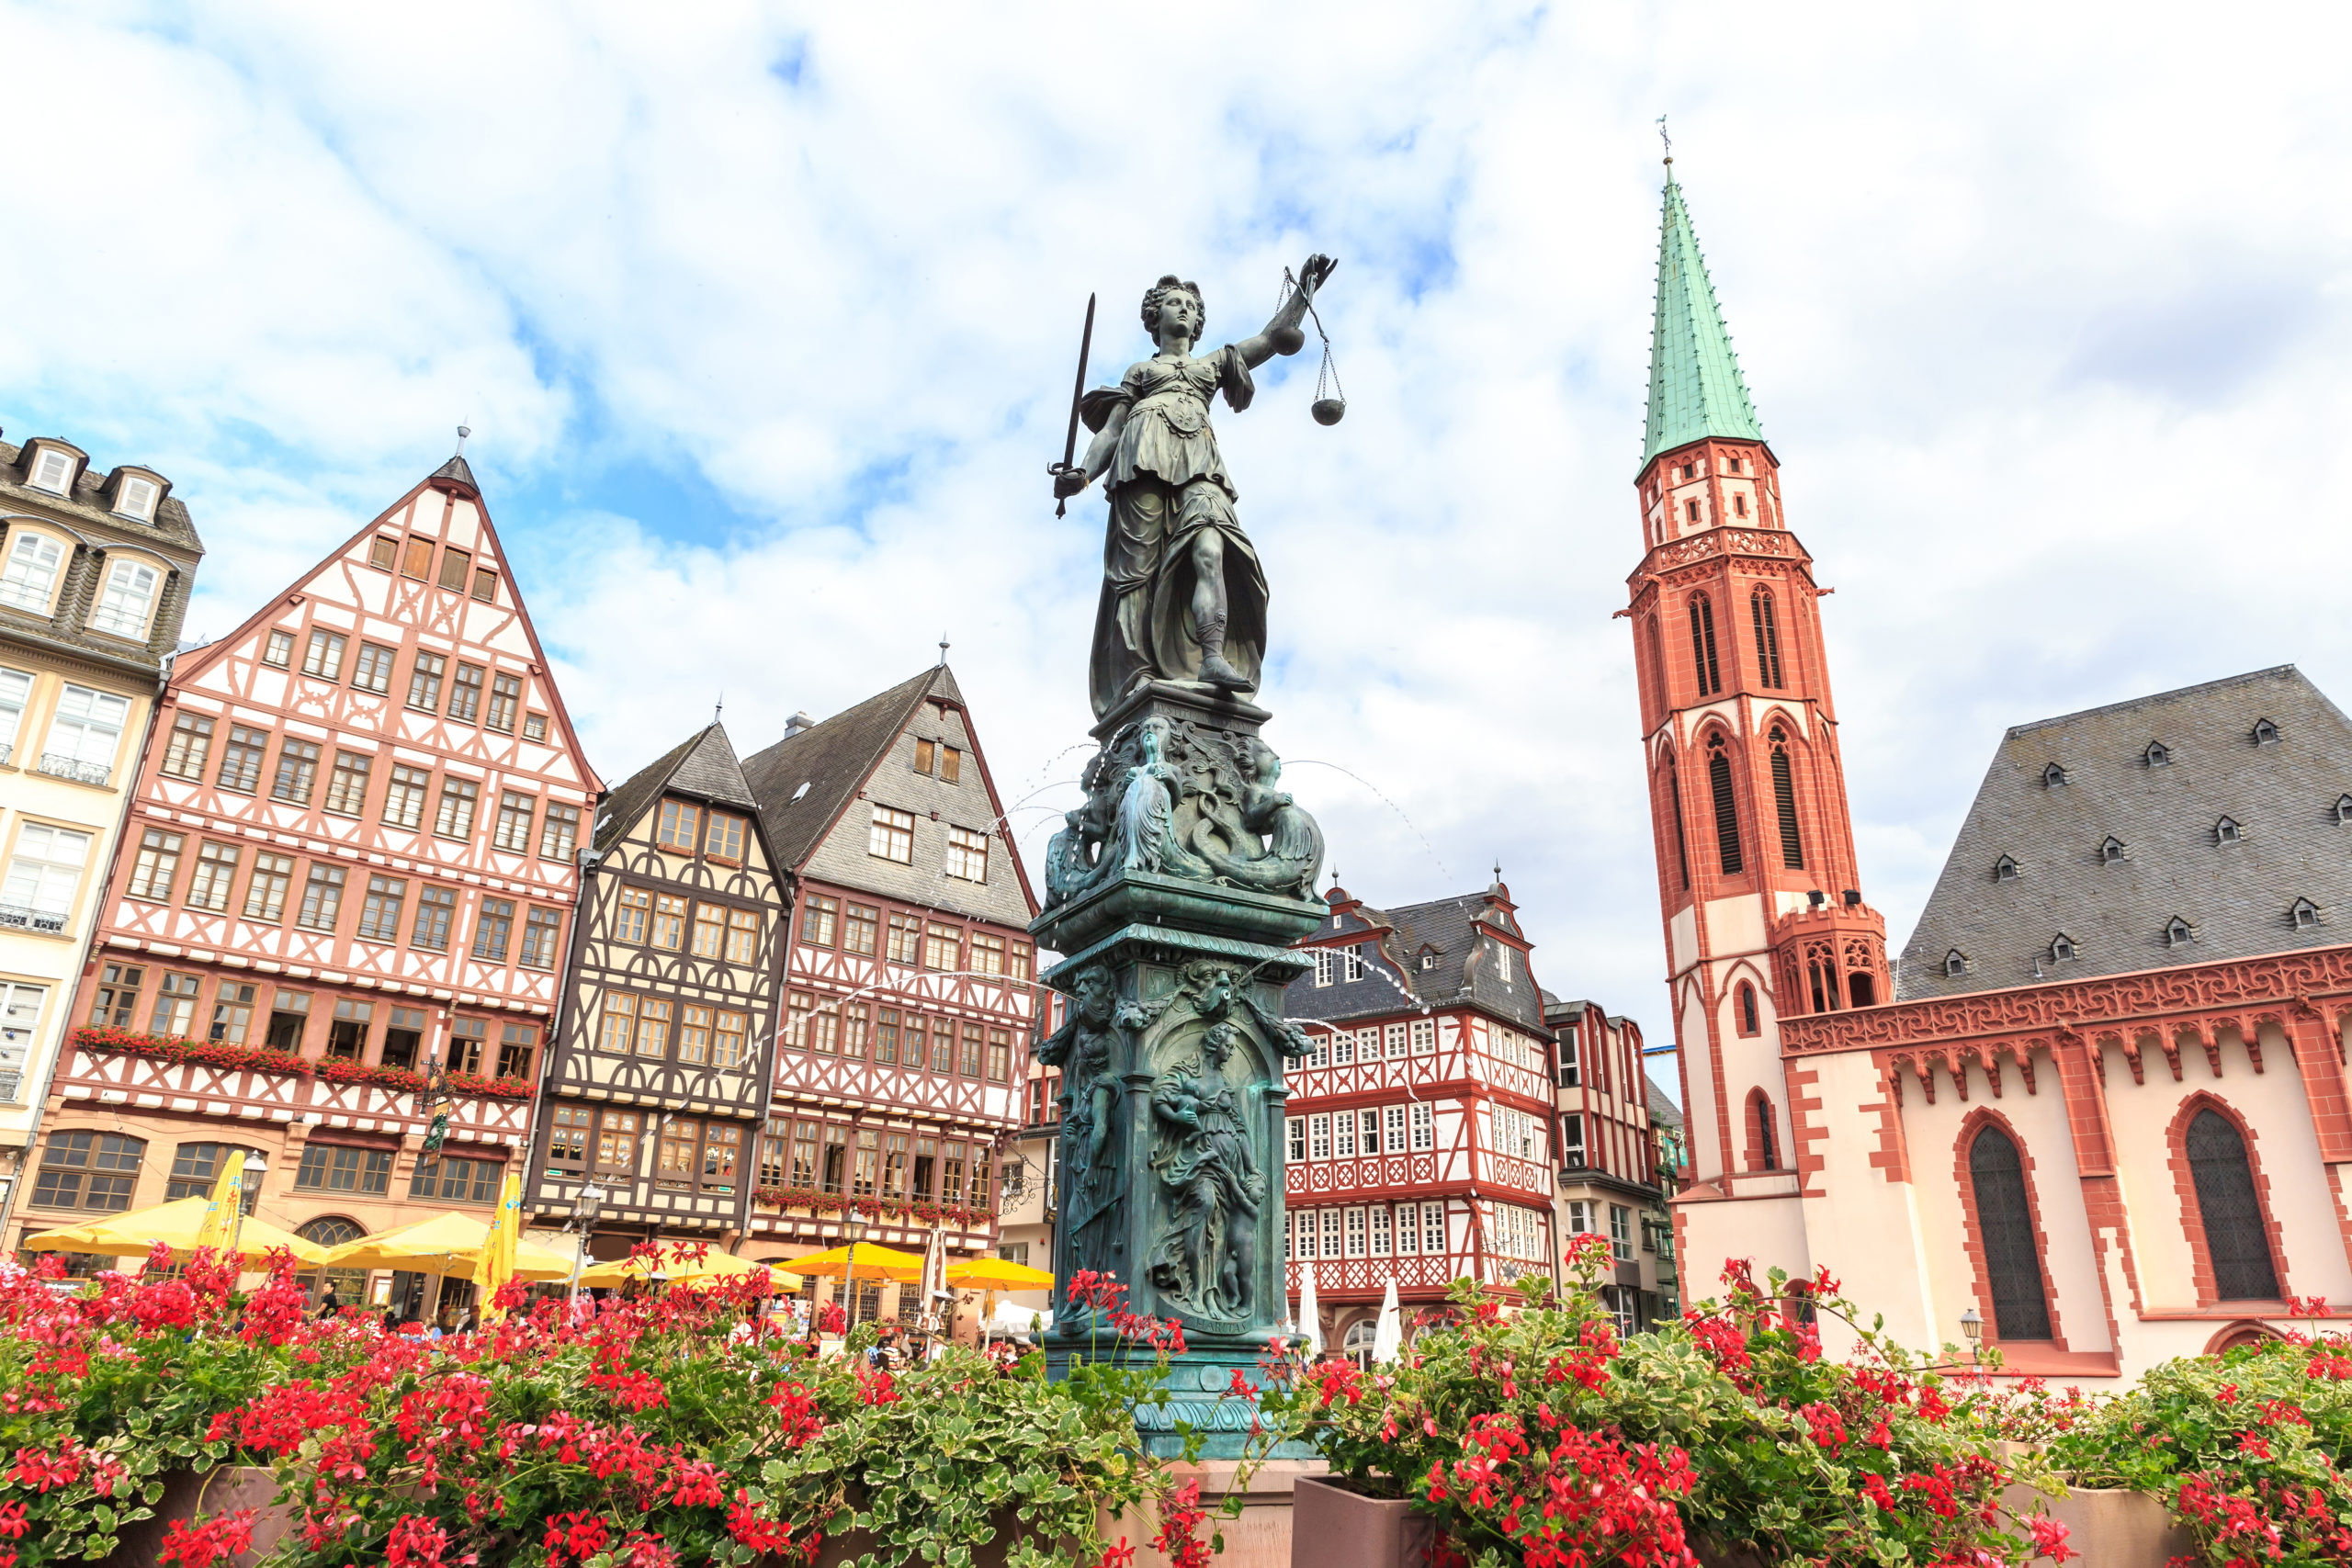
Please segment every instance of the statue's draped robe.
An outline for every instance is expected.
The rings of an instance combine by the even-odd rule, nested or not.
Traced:
[[[1091,391],[1081,408],[1090,429],[1101,430],[1115,408],[1128,412],[1104,480],[1110,509],[1102,586],[1091,663],[1091,696],[1097,716],[1106,714],[1144,672],[1172,680],[1197,680],[1203,652],[1191,609],[1195,580],[1191,546],[1199,529],[1215,528],[1224,536],[1223,568],[1228,613],[1225,659],[1253,684],[1259,677],[1264,646],[1267,590],[1261,567],[1234,513],[1235,490],[1224,468],[1208,415],[1210,399],[1221,389],[1234,411],[1247,409],[1255,387],[1239,350],[1228,345],[1208,355],[1176,361],[1161,355],[1131,367],[1118,386]]]

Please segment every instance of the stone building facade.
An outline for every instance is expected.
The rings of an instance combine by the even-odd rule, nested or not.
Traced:
[[[1595,1002],[1553,998],[1546,995],[1544,1019],[1555,1036],[1552,1062],[1557,1115],[1558,1171],[1555,1206],[1562,1246],[1576,1235],[1595,1234],[1608,1238],[1611,1266],[1601,1296],[1628,1334],[1678,1314],[1671,1235],[1659,1169],[1655,1091],[1644,1071],[1642,1032],[1632,1019],[1610,1015]]]

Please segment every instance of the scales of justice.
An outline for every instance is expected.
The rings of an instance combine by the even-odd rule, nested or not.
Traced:
[[[1206,305],[1198,287],[1168,275],[1143,295],[1141,322],[1157,349],[1108,387],[1085,387],[1095,307],[1090,299],[1065,454],[1048,471],[1063,505],[1100,483],[1108,506],[1103,575],[1088,671],[1097,750],[1080,775],[1086,796],[1050,841],[1045,867],[1046,908],[1030,928],[1039,945],[1067,955],[1040,978],[1067,998],[1066,1020],[1036,1050],[1061,1076],[1055,1314],[1045,1343],[1051,1370],[1107,1352],[1115,1341],[1098,1310],[1069,1300],[1069,1282],[1083,1270],[1115,1277],[1132,1312],[1181,1321],[1188,1348],[1172,1360],[1168,1407],[1137,1411],[1140,1440],[1155,1452],[1178,1452],[1181,1425],[1204,1432],[1208,1457],[1237,1456],[1254,1419],[1252,1402],[1220,1398],[1237,1368],[1255,1382],[1259,1357],[1289,1315],[1284,1279],[1283,1152],[1285,1064],[1308,1053],[1306,1033],[1282,1015],[1284,987],[1309,966],[1291,947],[1328,913],[1315,888],[1326,849],[1320,828],[1280,786],[1281,761],[1260,735],[1271,714],[1254,704],[1267,644],[1268,589],[1259,557],[1241,526],[1209,414],[1218,397],[1237,414],[1251,407],[1256,367],[1302,348],[1310,318],[1325,345],[1313,416],[1336,424],[1345,407],[1314,299],[1337,264],[1318,254],[1289,275],[1277,310],[1259,333],[1203,354]],[[1080,423],[1093,434],[1081,457],[1076,443]]]

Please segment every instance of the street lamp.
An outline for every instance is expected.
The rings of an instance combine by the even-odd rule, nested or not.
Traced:
[[[241,1199],[232,1231],[230,1255],[236,1261],[232,1266],[242,1271],[242,1227],[244,1217],[254,1213],[267,1170],[266,1157],[258,1150],[248,1155],[241,1172]]]
[[[1972,1363],[1977,1359],[1977,1349],[1982,1338],[1984,1327],[1983,1320],[1973,1306],[1970,1306],[1961,1314],[1960,1323],[1968,1346],[1968,1351]]]
[[[594,1224],[606,1194],[592,1183],[583,1187],[576,1196],[572,1218],[580,1235],[569,1287],[567,1316],[575,1315],[581,1276]]]
[[[845,1213],[845,1225],[850,1237],[850,1256],[844,1280],[844,1289],[849,1297],[845,1323],[845,1334],[855,1326],[855,1315],[857,1305],[854,1282],[857,1248],[867,1227],[866,1221],[854,1204]]]

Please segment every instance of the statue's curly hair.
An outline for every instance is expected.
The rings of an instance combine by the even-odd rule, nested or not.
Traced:
[[[1199,308],[1198,332],[1205,332],[1205,302],[1196,283],[1182,280],[1172,274],[1164,276],[1144,295],[1140,313],[1147,333],[1157,339],[1157,311],[1167,296],[1174,291],[1192,295]]]

